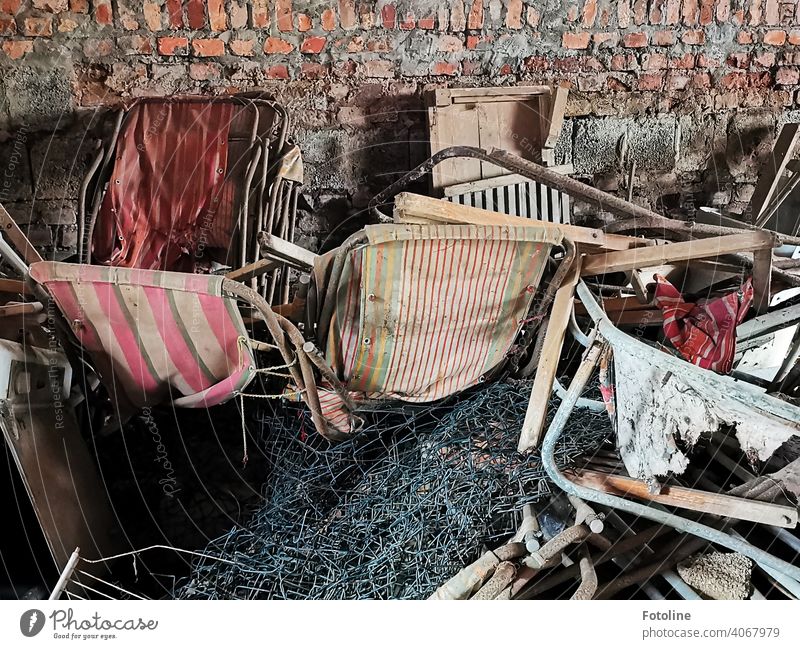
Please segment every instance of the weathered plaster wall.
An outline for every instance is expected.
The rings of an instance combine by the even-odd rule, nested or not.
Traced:
[[[356,214],[371,194],[427,155],[426,131],[421,92],[425,84],[497,85],[562,80],[573,83],[561,151],[581,175],[609,191],[619,187],[618,149],[621,135],[627,133],[627,148],[641,170],[636,199],[649,203],[661,196],[660,210],[709,202],[740,213],[751,195],[760,159],[769,151],[778,121],[797,120],[800,79],[800,3],[796,0],[485,0],[441,2],[435,0],[307,2],[287,0],[148,0],[0,0],[0,200],[26,225],[36,243],[65,255],[75,244],[75,204],[82,175],[107,109],[132,97],[184,93],[228,93],[259,88],[273,94],[291,110],[308,167],[306,232],[325,233]]]

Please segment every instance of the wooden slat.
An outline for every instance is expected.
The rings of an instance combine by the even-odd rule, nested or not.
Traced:
[[[788,123],[783,125],[777,138],[772,152],[765,161],[760,171],[757,184],[752,197],[750,205],[753,222],[757,223],[760,216],[765,210],[780,182],[788,163],[800,137],[800,124],[794,123]]]
[[[236,281],[245,282],[253,278],[270,271],[280,266],[279,263],[269,259],[261,259],[257,261],[235,270],[226,273],[225,277]]]
[[[563,127],[564,115],[568,98],[569,90],[568,86],[564,85],[559,85],[551,96],[551,103],[544,147],[550,149],[554,148],[560,136]]]
[[[771,298],[772,255],[772,249],[754,251],[754,258],[752,278],[754,293],[753,307],[757,315],[763,315],[768,311]]]
[[[23,294],[31,294],[30,288],[29,290],[23,281],[19,280],[0,278],[0,292],[4,293]]]
[[[582,275],[587,276],[654,266],[700,258],[711,257],[740,252],[749,252],[759,250],[771,250],[775,243],[774,235],[766,231],[754,231],[745,233],[642,248],[612,252],[588,256],[584,259]]]
[[[577,484],[603,492],[620,496],[629,496],[666,505],[715,515],[787,528],[794,528],[798,521],[797,508],[676,486],[662,486],[660,493],[654,494],[650,493],[647,483],[627,476],[614,475],[588,470],[581,470],[577,472],[570,472],[570,479]]]
[[[522,429],[518,449],[522,453],[536,448],[540,441],[546,417],[547,408],[551,395],[563,344],[573,305],[575,287],[580,277],[580,257],[577,257],[556,293],[551,310],[539,361],[525,418]]]
[[[33,246],[14,220],[6,210],[2,204],[0,204],[0,231],[15,247],[27,264],[29,265],[43,260],[38,252]]]
[[[557,229],[574,242],[595,245],[610,250],[621,251],[648,245],[649,241],[639,238],[622,235],[605,234],[602,230],[563,224],[556,224],[506,215],[415,194],[403,192],[395,197],[395,222],[423,222],[468,223],[482,225],[506,225],[516,227],[528,227],[542,229]]]
[[[259,238],[260,250],[263,257],[290,264],[301,268],[305,267],[310,268],[314,266],[317,255],[293,243],[265,232],[259,232]]]

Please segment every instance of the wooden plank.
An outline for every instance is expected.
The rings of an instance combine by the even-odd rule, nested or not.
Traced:
[[[575,287],[580,277],[580,257],[576,257],[563,282],[556,293],[551,310],[539,361],[518,445],[518,452],[525,452],[536,449],[541,439],[547,412],[547,408],[551,395],[563,344],[572,311]]]
[[[548,128],[543,148],[553,149],[554,148],[560,136],[563,127],[564,115],[569,93],[569,87],[564,84],[560,84],[551,95],[551,100],[550,113],[548,121]]]
[[[758,223],[761,215],[765,210],[776,190],[784,174],[788,163],[800,137],[800,124],[794,123],[787,123],[782,126],[772,151],[762,166],[759,175],[757,184],[750,202],[753,223]]]
[[[268,259],[261,259],[257,261],[235,270],[226,273],[225,277],[236,281],[245,282],[253,278],[270,271],[280,266],[278,262]]]
[[[14,220],[1,203],[0,206],[0,231],[15,247],[27,264],[29,265],[43,260],[38,252],[33,246]]]
[[[23,294],[32,294],[23,281],[19,280],[0,278],[0,292],[4,293]]]
[[[800,323],[800,305],[792,305],[752,319],[739,325],[736,331],[737,341],[744,341],[768,335],[775,332]]]
[[[476,191],[504,186],[531,182],[527,178],[518,174],[507,174],[475,181],[450,185],[443,188],[444,195],[449,197]],[[566,164],[553,167],[549,167],[550,170],[567,175],[573,173],[574,169],[573,164]]]
[[[621,235],[606,234],[602,230],[563,224],[556,224],[506,215],[419,195],[404,192],[397,195],[395,199],[395,222],[417,222],[468,223],[482,225],[504,225],[516,227],[526,227],[558,230],[573,242],[595,245],[609,250],[622,251],[649,245],[649,240]]]
[[[43,309],[41,302],[30,302],[28,303],[17,303],[0,306],[0,317],[7,317],[25,315],[30,315],[40,313]]]
[[[607,474],[589,470],[582,470],[570,473],[570,479],[577,484],[613,495],[633,497],[670,506],[726,517],[787,528],[794,528],[798,521],[798,510],[793,507],[682,487],[669,485],[662,486],[660,493],[651,493],[646,482],[626,476]]]
[[[772,233],[765,231],[755,231],[739,234],[667,244],[599,254],[586,257],[583,264],[582,275],[587,276],[635,269],[700,258],[711,257],[740,252],[750,252],[758,250],[771,250],[775,244],[775,238]]]
[[[441,150],[454,145],[472,146],[480,149],[478,112],[473,105],[460,106],[432,107],[428,110],[429,133],[431,156]],[[446,159],[431,170],[431,183],[434,190],[457,183],[471,182],[481,179],[482,162],[473,158]]]
[[[771,296],[772,256],[772,249],[754,251],[754,260],[752,272],[752,278],[754,293],[753,306],[757,315],[762,315],[768,312]]]
[[[317,255],[293,243],[265,232],[259,232],[258,238],[262,257],[289,264],[301,268],[313,268]]]

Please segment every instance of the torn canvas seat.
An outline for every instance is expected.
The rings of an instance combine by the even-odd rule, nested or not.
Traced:
[[[219,276],[46,262],[31,265],[30,277],[48,291],[65,317],[81,347],[87,352],[109,393],[123,412],[130,414],[133,410],[166,402],[185,407],[208,407],[224,402],[244,388],[255,375],[255,363],[246,330],[234,298],[223,291],[224,278]]]
[[[355,403],[376,399],[394,399],[412,402],[427,402],[441,399],[482,382],[502,366],[526,319],[553,247],[563,241],[560,231],[504,226],[448,225],[386,225],[369,226],[349,239],[334,255],[320,257],[316,275],[327,279],[317,324],[317,338],[328,362]],[[350,420],[340,394],[323,383],[319,389],[322,412],[330,424],[343,432],[349,430]]]
[[[259,223],[279,199],[270,195],[286,142],[288,120],[285,111],[274,102],[245,97],[199,98],[142,99],[120,114],[111,142],[101,149],[82,188],[79,241],[79,261],[110,266],[189,272],[206,271],[215,265],[240,266],[254,260],[257,249],[255,238]],[[93,201],[86,201],[89,188],[94,187]],[[83,207],[92,202],[88,215]]]

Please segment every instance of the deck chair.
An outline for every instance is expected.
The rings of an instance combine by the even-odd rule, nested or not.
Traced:
[[[257,248],[256,235],[274,199],[269,194],[287,148],[288,116],[276,102],[246,97],[202,98],[141,99],[119,114],[110,143],[101,147],[82,186],[79,221],[79,262],[119,267],[204,273],[218,265],[236,267],[254,261]]]
[[[558,230],[469,225],[385,225],[368,226],[333,253],[319,257],[313,274],[317,297],[311,304],[311,322],[306,326],[341,384],[333,386],[323,380],[318,387],[322,413],[329,426],[344,434],[351,431],[354,410],[368,401],[392,399],[411,402],[436,401],[487,380],[500,369],[525,322],[551,252],[564,239]],[[348,395],[343,399],[342,386]]]

